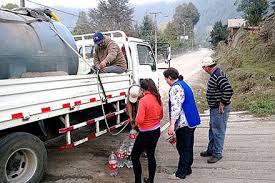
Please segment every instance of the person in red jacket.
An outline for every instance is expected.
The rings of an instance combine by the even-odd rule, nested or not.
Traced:
[[[136,124],[140,132],[137,137],[131,154],[133,164],[133,168],[135,176],[135,183],[141,183],[141,178],[142,170],[140,162],[140,157],[142,152],[146,151],[147,155],[148,163],[149,177],[144,179],[144,183],[153,183],[156,169],[155,151],[158,140],[160,136],[160,122],[163,117],[163,110],[162,106],[161,97],[153,80],[151,79],[145,79],[140,81],[140,86],[143,91],[143,97],[139,100],[138,110],[136,118]]]

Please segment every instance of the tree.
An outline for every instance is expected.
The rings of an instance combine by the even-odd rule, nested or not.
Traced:
[[[259,24],[262,20],[263,16],[267,13],[269,5],[268,2],[268,0],[239,0],[237,4],[238,4],[238,8],[236,9],[240,12],[243,12],[244,14],[243,16],[246,21],[247,19],[248,24],[252,26],[258,26]]]
[[[13,9],[18,8],[20,7],[16,4],[8,3],[6,5],[2,5],[1,8],[6,9],[12,10]]]
[[[153,20],[149,15],[145,15],[139,29],[140,31],[140,36],[142,39],[149,40],[149,41],[153,39],[153,38],[155,27]]]
[[[194,4],[190,2],[191,3],[187,4],[184,3],[176,7],[175,13],[173,17],[174,20],[173,20],[176,26],[176,32],[177,30],[178,35],[188,35],[193,34],[193,31],[194,27],[197,23],[199,21],[200,15],[197,9],[194,5]]]
[[[271,6],[274,12],[275,10],[275,0],[272,0],[271,2]]]
[[[221,21],[219,21],[214,24],[213,29],[210,34],[211,40],[211,42],[214,47],[218,45],[217,44],[221,41],[225,41],[226,39],[228,34],[227,29],[227,25],[223,25]]]
[[[92,28],[98,31],[99,31],[122,30],[126,32],[133,32],[133,16],[134,10],[131,6],[130,8],[129,0],[99,0],[97,8],[90,9],[88,14],[90,23]]]
[[[83,11],[82,10],[79,14],[79,16],[75,27],[73,31],[74,36],[75,35],[80,34],[84,34],[93,32],[93,31],[88,21],[87,14]]]

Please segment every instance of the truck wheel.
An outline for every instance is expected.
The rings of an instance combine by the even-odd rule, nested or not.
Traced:
[[[40,139],[33,135],[28,133],[21,132],[17,132],[8,135],[4,137],[0,140],[0,182],[3,183],[38,183],[42,179],[47,163],[47,152],[45,147],[43,143]]]

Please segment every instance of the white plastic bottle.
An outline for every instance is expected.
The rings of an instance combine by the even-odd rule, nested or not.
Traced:
[[[118,162],[118,166],[119,168],[123,168],[125,163],[125,155],[126,157],[125,150],[125,146],[123,143],[117,151],[116,154]]]
[[[130,146],[133,146],[136,138],[137,136],[137,131],[135,129],[131,129],[129,136],[130,142]]]
[[[109,157],[109,164],[108,164],[110,172],[110,175],[113,176],[113,177],[118,175],[118,163],[116,155],[115,155],[113,151]]]

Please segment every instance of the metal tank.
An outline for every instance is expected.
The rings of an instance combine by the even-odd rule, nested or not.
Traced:
[[[21,78],[24,73],[34,73],[55,72],[60,71],[65,74],[73,75],[77,74],[78,68],[78,57],[58,36],[50,27],[52,25],[63,38],[76,50],[76,45],[73,37],[68,29],[64,25],[59,22],[45,21],[38,18],[8,11],[0,10],[0,79]]]

